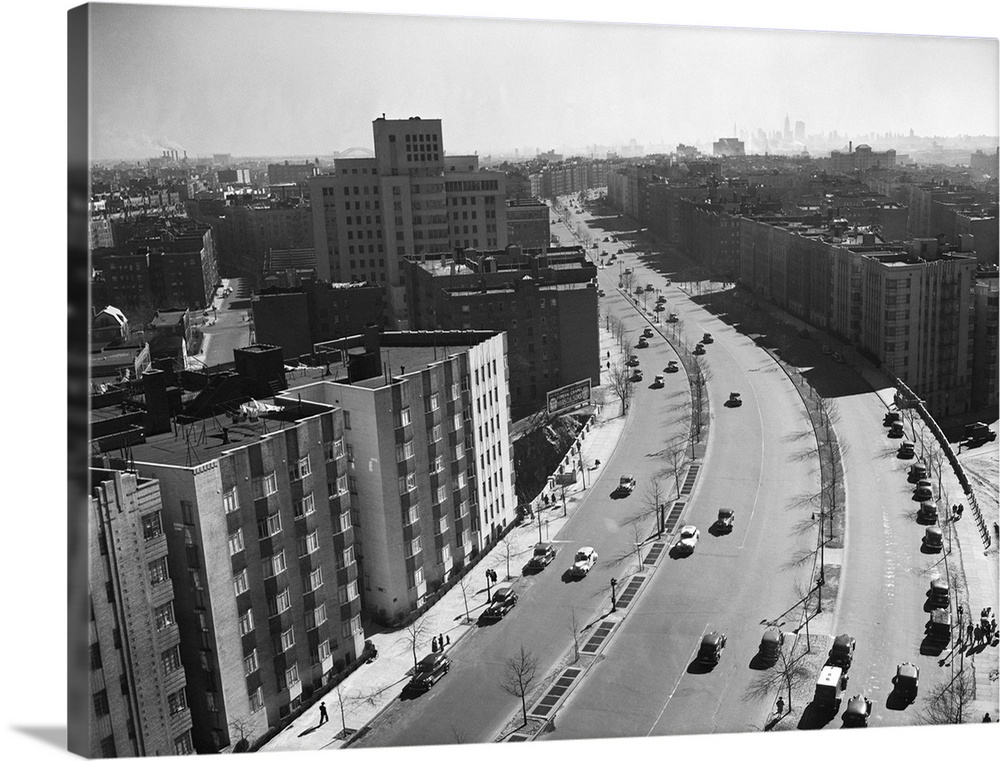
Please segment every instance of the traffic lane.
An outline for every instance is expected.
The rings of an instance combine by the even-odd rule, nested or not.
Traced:
[[[888,701],[896,665],[909,660],[921,669],[921,690],[929,690],[948,674],[938,664],[939,656],[933,649],[923,654],[924,626],[929,616],[927,593],[930,578],[946,575],[943,554],[925,554],[920,550],[924,528],[915,521],[919,502],[912,499],[912,486],[905,478],[910,461],[897,458],[898,439],[888,439],[882,421],[885,409],[876,392],[838,399],[836,427],[845,444],[843,454],[847,487],[848,534],[838,602],[837,632],[848,632],[858,640],[848,693],[864,693],[873,700],[872,726],[898,726],[912,724],[913,709]]]
[[[704,532],[693,555],[659,570],[620,630],[611,640],[603,660],[560,711],[551,739],[654,734],[672,734],[741,729],[757,718],[758,707],[746,708],[740,698],[753,673],[744,667],[757,651],[761,618],[777,616],[793,602],[792,585],[773,582],[791,574],[774,561],[782,556],[780,543],[771,536],[742,553],[732,537],[712,537]],[[720,457],[731,474],[729,479],[710,478],[716,470],[707,461],[700,484],[693,496],[692,509],[684,521],[697,523],[705,531],[720,500],[736,508],[738,524],[753,512],[749,503],[739,504],[753,489],[731,477],[739,470],[754,466],[756,459],[739,456],[749,443],[729,428],[761,438],[763,429],[735,416],[727,420],[713,422],[720,445],[710,457]],[[761,391],[778,430],[795,433],[776,458],[764,461],[773,473],[787,473],[785,459],[798,460],[797,437],[810,432],[800,411],[796,416],[788,382],[780,394],[772,394],[769,388]],[[693,650],[706,628],[717,627],[729,633],[729,645],[721,663],[708,674],[688,674]],[[767,523],[769,531],[790,542],[796,550],[809,544],[809,539],[799,541],[792,529],[796,517],[780,514]],[[790,492],[788,477],[767,478],[761,487],[772,512]],[[660,696],[655,712],[649,705],[629,700],[634,695]],[[757,554],[758,566],[749,568],[744,554]],[[769,579],[769,586],[761,591],[752,579]],[[799,478],[809,480],[808,465],[800,465]],[[633,658],[628,655],[655,652],[657,658]],[[745,610],[739,610],[739,600],[756,601]],[[752,393],[749,404],[733,412],[747,411],[756,401]],[[764,523],[756,522],[757,535],[764,533]],[[738,562],[741,572],[734,578],[733,567]],[[717,726],[724,707],[724,727]],[[633,717],[626,721],[618,720],[622,713]],[[649,649],[658,640],[661,647]]]
[[[490,742],[499,730],[494,721],[496,716],[507,718],[519,709],[519,700],[496,692],[497,671],[485,672],[463,668],[458,661],[501,663],[516,652],[519,643],[525,643],[539,660],[539,673],[548,673],[572,644],[568,611],[563,617],[566,621],[553,621],[552,611],[576,609],[579,621],[586,622],[610,601],[610,577],[619,577],[635,560],[634,518],[644,510],[640,489],[627,498],[613,501],[609,496],[621,473],[631,471],[643,482],[656,470],[655,450],[643,442],[659,442],[684,415],[671,407],[671,397],[640,386],[632,403],[642,406],[644,414],[630,417],[625,435],[609,461],[606,471],[588,488],[557,538],[560,550],[552,564],[540,574],[517,582],[523,590],[516,608],[501,623],[463,637],[455,647],[453,671],[431,689],[441,695],[456,695],[431,701],[397,701],[375,724],[363,744],[383,746],[456,742],[450,728],[456,722],[462,725],[465,741]],[[599,554],[597,566],[581,581],[566,582],[564,575],[578,546],[593,545]]]

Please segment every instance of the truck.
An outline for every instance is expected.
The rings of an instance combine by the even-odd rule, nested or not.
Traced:
[[[828,665],[823,667],[816,682],[813,703],[818,710],[824,712],[836,712],[840,707],[842,695],[847,685],[847,678],[840,667]]]
[[[991,430],[987,424],[982,422],[975,422],[965,426],[964,434],[966,439],[969,444],[978,445],[995,439],[997,435],[995,431]]]

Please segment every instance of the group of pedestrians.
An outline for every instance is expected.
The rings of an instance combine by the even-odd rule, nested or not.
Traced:
[[[981,644],[996,646],[1000,643],[998,627],[995,615],[991,607],[986,607],[981,611],[979,624],[974,624],[971,620],[966,627],[966,646],[970,649],[977,647]]]
[[[962,516],[964,512],[964,504],[960,503],[952,506],[952,517],[953,521],[958,521]]]

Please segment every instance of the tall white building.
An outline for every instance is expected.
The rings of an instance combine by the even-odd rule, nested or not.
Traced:
[[[433,258],[457,248],[504,248],[507,244],[505,173],[479,170],[478,156],[445,156],[440,120],[415,117],[403,120],[388,120],[383,116],[373,122],[375,158],[337,159],[332,173],[310,178],[318,278],[332,282],[367,281],[385,286],[390,324],[404,329],[407,325],[407,310],[399,263],[403,257]]]

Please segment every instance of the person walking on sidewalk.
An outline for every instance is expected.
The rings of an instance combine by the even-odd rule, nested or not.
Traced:
[[[320,720],[319,724],[322,725],[328,721],[328,715],[326,707],[325,702],[321,702],[319,708],[320,716]]]

